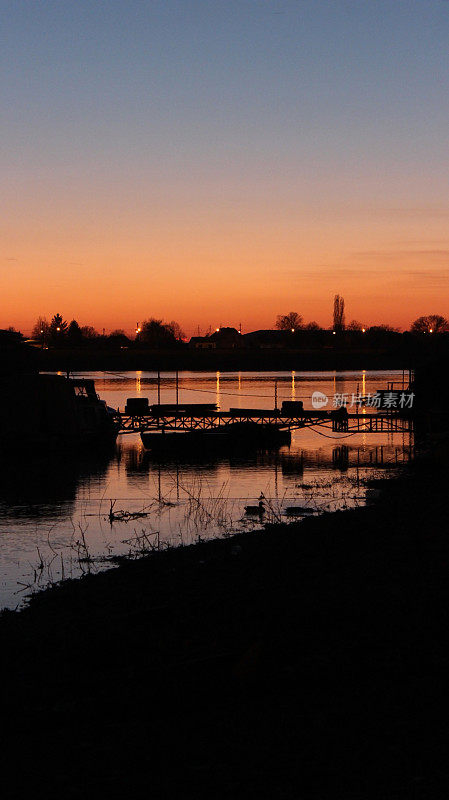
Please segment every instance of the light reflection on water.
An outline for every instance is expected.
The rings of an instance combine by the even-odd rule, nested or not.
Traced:
[[[0,606],[16,607],[30,584],[44,585],[50,581],[102,568],[102,561],[84,562],[85,545],[93,558],[137,552],[153,543],[184,544],[233,530],[258,527],[261,519],[245,517],[244,505],[256,502],[262,491],[267,499],[267,518],[284,518],[285,507],[299,505],[316,511],[331,510],[364,504],[366,497],[366,479],[406,463],[413,453],[410,434],[370,434],[366,432],[350,436],[323,430],[306,429],[293,432],[291,445],[276,450],[217,455],[193,453],[178,460],[172,456],[159,462],[143,449],[138,435],[121,436],[111,451],[69,458],[69,453],[37,458],[28,453],[16,453],[3,464],[4,479],[0,489]],[[311,407],[311,393],[317,389],[331,397],[334,393],[373,393],[393,381],[402,386],[403,372],[292,372],[271,373],[179,372],[179,402],[217,402],[222,410],[233,407],[274,408],[276,380],[278,404],[285,399],[303,400],[305,408]],[[111,406],[123,408],[128,396],[148,396],[150,403],[157,402],[157,373],[141,371],[126,373],[86,373],[95,380],[97,392]],[[161,402],[174,402],[176,397],[175,373],[161,373]],[[110,502],[115,500],[114,513],[122,511],[135,518],[108,520]]]

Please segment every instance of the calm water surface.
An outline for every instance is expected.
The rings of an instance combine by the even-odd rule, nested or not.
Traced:
[[[120,436],[112,450],[74,458],[67,453],[39,459],[24,450],[3,461],[4,478],[0,490],[0,607],[16,607],[29,592],[54,581],[105,568],[111,555],[138,554],[147,548],[181,544],[260,526],[260,520],[246,517],[244,505],[256,502],[262,491],[268,500],[267,518],[284,519],[287,506],[302,505],[318,513],[364,504],[367,499],[366,479],[374,476],[396,473],[412,456],[412,442],[410,434],[337,434],[326,428],[293,431],[291,445],[268,451],[250,451],[236,455],[204,456],[199,452],[158,461],[145,451],[137,434]],[[305,408],[310,408],[312,391],[318,390],[332,398],[334,394],[372,394],[394,380],[396,387],[402,387],[403,372],[378,372],[179,373],[179,402],[216,402],[222,411],[233,407],[274,408],[275,380],[279,405],[284,400],[303,400]],[[75,377],[92,377],[98,393],[109,405],[123,409],[128,397],[147,396],[151,404],[157,401],[157,374],[141,371],[124,373],[77,373]],[[162,373],[161,402],[175,402],[175,373]],[[110,524],[108,513],[112,501],[114,512],[125,512],[124,517]]]

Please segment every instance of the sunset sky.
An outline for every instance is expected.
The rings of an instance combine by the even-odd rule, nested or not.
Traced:
[[[432,312],[449,316],[449,208],[448,153],[449,109],[449,1],[438,0],[1,0],[0,54],[2,77],[0,261],[1,267],[0,328],[12,325],[28,334],[37,316],[59,313],[97,328],[134,330],[135,323],[151,316],[178,321],[189,335],[213,325],[242,325],[244,331],[273,326],[277,314],[295,310],[327,327],[331,324],[332,298],[337,291],[345,297],[348,318],[367,324],[389,323],[406,329],[415,317]]]

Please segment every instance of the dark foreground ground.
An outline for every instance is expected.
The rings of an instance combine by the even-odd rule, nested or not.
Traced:
[[[449,757],[446,737],[449,732],[449,549],[447,471],[444,455],[418,467],[410,479],[386,486],[381,504],[371,508],[342,513],[153,556],[78,582],[69,582],[36,598],[25,612],[5,614],[0,624],[2,644],[2,728],[3,782],[11,776],[15,790],[7,796],[80,798],[105,793],[108,797],[313,798],[446,798],[449,788]]]

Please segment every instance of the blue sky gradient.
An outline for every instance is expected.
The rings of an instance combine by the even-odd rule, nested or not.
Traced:
[[[258,273],[275,282],[276,314],[292,303],[288,275],[312,274],[303,283],[297,307],[324,323],[334,291],[349,291],[356,316],[366,312],[374,320],[383,297],[374,293],[361,260],[355,278],[357,252],[378,253],[375,269],[391,273],[391,252],[398,254],[393,269],[405,278],[414,272],[447,277],[448,151],[449,2],[442,0],[119,0],[2,1],[1,15],[2,191],[2,287],[6,301],[0,324],[15,322],[29,328],[34,314],[48,312],[87,276],[90,291],[104,284],[105,274],[118,280],[125,269],[139,281],[151,271],[154,306],[144,311],[129,293],[121,293],[121,306],[107,292],[96,325],[130,327],[136,315],[179,316],[186,328],[211,322],[233,309],[232,293],[215,303],[218,277],[225,268],[238,279],[244,269],[247,280],[235,302],[239,316],[254,298],[247,325],[272,324],[274,311],[266,311],[267,291],[254,295],[254,281]],[[166,293],[163,277],[169,267],[180,282],[187,272],[193,282],[214,275],[213,292]],[[414,300],[429,287],[422,276],[409,289],[407,315],[420,311]],[[11,263],[17,262],[16,280],[30,289],[20,314],[11,277]],[[96,311],[79,297],[65,313],[87,317]],[[46,308],[37,278],[48,277]],[[320,294],[314,282],[326,282],[335,274],[335,283]],[[448,313],[449,288],[442,308],[420,310]],[[347,269],[354,273],[345,289]]]

